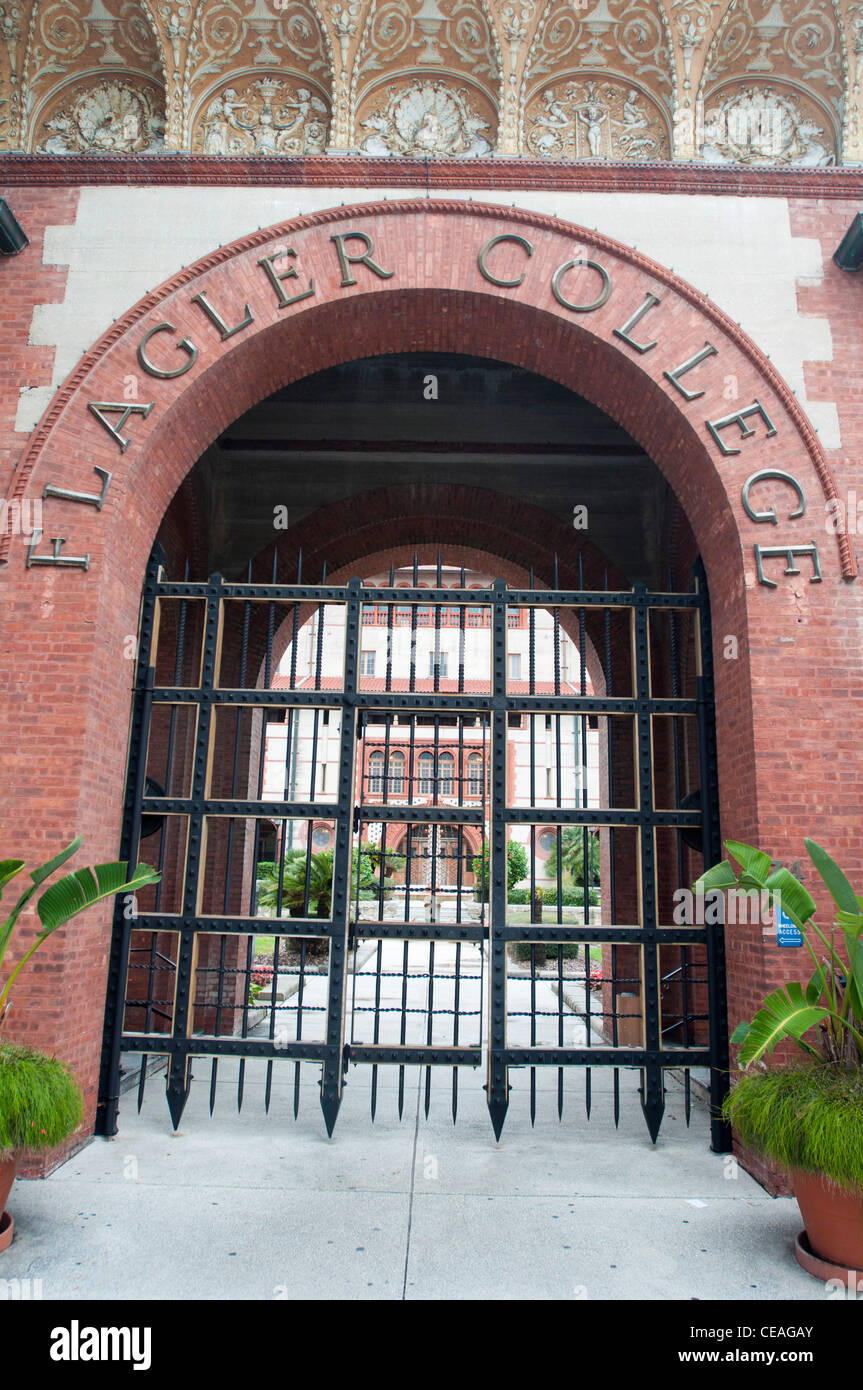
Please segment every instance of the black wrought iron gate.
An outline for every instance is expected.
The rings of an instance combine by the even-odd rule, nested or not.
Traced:
[[[99,1120],[101,1133],[116,1133],[121,1086],[134,1066],[140,1106],[153,1057],[166,1062],[168,1106],[176,1127],[190,1092],[192,1062],[208,1060],[212,1111],[220,1061],[238,1058],[237,1098],[242,1105],[248,1064],[265,1067],[264,1102],[270,1107],[275,1068],[292,1068],[294,1115],[309,1064],[319,1069],[323,1117],[331,1133],[351,1066],[371,1067],[371,1107],[376,1112],[380,1066],[398,1067],[398,1108],[403,1107],[406,1068],[423,1067],[428,1115],[433,1074],[447,1076],[456,1117],[461,1068],[484,1066],[488,1109],[498,1138],[508,1109],[513,1072],[525,1081],[534,1120],[539,1069],[557,1070],[557,1114],[563,1115],[566,1076],[580,1076],[589,1117],[599,1076],[618,1120],[622,1076],[635,1074],[651,1138],[660,1130],[669,1070],[681,1083],[688,1121],[693,1073],[703,1068],[712,1105],[711,1146],[724,1151],[729,1137],[715,1110],[724,1095],[727,1055],[722,927],[692,920],[683,891],[719,855],[709,616],[703,581],[686,593],[511,588],[440,567],[419,567],[371,585],[281,584],[169,581],[156,552],[144,590],[121,853],[157,865],[163,880],[135,902],[118,901],[110,959]]]

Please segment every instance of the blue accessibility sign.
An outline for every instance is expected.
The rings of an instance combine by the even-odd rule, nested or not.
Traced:
[[[798,947],[804,945],[804,939],[798,928],[781,908],[776,907],[776,922],[777,944],[782,947]]]

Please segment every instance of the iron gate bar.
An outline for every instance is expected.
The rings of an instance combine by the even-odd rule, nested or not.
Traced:
[[[576,1065],[581,1066],[599,1064],[644,1068],[645,1064],[660,1073],[663,1068],[709,1066],[710,1052],[705,1048],[677,1049],[647,1049],[626,1047],[610,1048],[594,1047],[574,1048],[545,1046],[536,1048],[505,1048],[502,1053],[503,1062],[507,1067]]]
[[[496,1139],[500,1139],[509,1101],[508,1071],[503,1056],[506,1038],[507,947],[499,932],[507,916],[507,852],[506,823],[502,814],[494,814],[494,807],[503,807],[506,801],[507,730],[505,699],[507,683],[506,651],[507,619],[506,585],[499,580],[494,587],[494,604],[492,610],[492,656],[493,706],[491,743],[492,807],[491,842],[489,874],[490,886],[489,956],[490,960],[487,1103]]]
[[[539,940],[551,943],[583,942],[591,944],[605,943],[616,944],[639,943],[643,940],[644,928],[640,926],[585,927],[580,925],[569,927],[561,925],[541,925],[542,936],[538,935],[539,927],[502,924],[499,930],[504,940],[519,941]],[[660,945],[668,944],[675,945],[682,941],[701,943],[706,942],[706,929],[694,927],[688,928],[674,926],[670,928],[660,927],[657,931],[657,938]]]
[[[607,827],[650,824],[655,826],[688,827],[700,828],[701,823],[700,813],[689,811],[650,811],[603,809],[596,810],[532,807],[504,807],[505,818],[512,823],[526,823],[562,825],[567,824]]]
[[[403,1065],[439,1066],[444,1067],[463,1065],[474,1067],[480,1066],[482,1061],[482,1048],[451,1046],[434,1044],[419,1047],[365,1044],[352,1045],[350,1059],[352,1063],[397,1063]]]
[[[251,705],[275,708],[288,707],[339,710],[347,703],[361,710],[413,710],[424,713],[431,708],[458,713],[489,712],[492,708],[492,696],[439,692],[430,700],[431,692],[356,692],[348,698],[345,692],[302,690],[216,688],[211,696],[213,705]],[[546,713],[550,711],[591,714],[637,714],[639,702],[634,698],[607,699],[594,696],[532,696],[508,694],[504,696],[506,711]],[[186,704],[198,702],[199,689],[187,687],[154,687],[153,698],[158,703]],[[697,700],[655,698],[650,701],[656,714],[697,715]]]
[[[407,936],[413,941],[485,941],[489,933],[481,926],[450,922],[442,925],[396,918],[388,923],[368,918],[350,922],[355,936],[373,941]],[[603,943],[622,945],[639,943],[643,939],[644,927],[592,927],[534,924],[530,928],[502,923],[500,932],[504,941],[523,941],[540,940],[551,945],[584,942],[591,945]],[[204,935],[246,936],[260,934],[262,925],[266,925],[266,936],[332,937],[333,925],[313,917],[272,918],[268,917],[229,918],[230,925],[225,927],[223,918],[216,926],[207,917],[199,917],[194,930]],[[658,928],[659,946],[707,945],[706,927],[674,927]],[[174,917],[142,917],[135,919],[139,930],[146,927],[156,931],[176,931],[178,918]],[[535,925],[542,925],[542,937],[537,937]]]
[[[344,1061],[346,962],[348,943],[354,814],[354,792],[357,734],[357,709],[346,702],[341,713],[338,797],[331,908],[333,928],[330,950],[329,993],[327,1023],[327,1051],[321,1078],[321,1103],[328,1134],[332,1135],[342,1096]],[[360,581],[353,578],[347,586],[346,623],[344,657],[344,687],[347,697],[355,694],[358,686],[360,654]]]
[[[678,970],[662,978],[661,986],[665,986],[672,978],[680,980],[683,1044],[689,1045],[689,1021],[688,961],[686,945],[680,947],[680,966]],[[680,690],[676,614],[672,609],[669,613],[669,646],[671,693],[673,698],[678,698]],[[681,800],[680,719],[674,715],[672,719],[672,743],[674,798],[674,805],[679,807]],[[684,847],[682,834],[675,837],[678,883],[684,879]],[[684,1071],[684,1111],[687,1127],[690,1123],[691,1103],[690,1070]],[[663,1029],[663,1037],[669,1032],[676,1030],[677,1024]]]
[[[143,1052],[171,1057],[172,1053],[185,1065],[194,1057],[237,1057],[242,1061],[249,1058],[271,1059],[274,1055],[273,1042],[267,1038],[238,1037],[234,1039],[216,1038],[198,1034],[171,1044],[170,1035],[164,1034],[141,1038],[133,1034],[124,1039],[124,1051]],[[287,1060],[298,1059],[313,1062],[325,1062],[328,1050],[326,1043],[300,1042],[290,1041],[279,1047],[278,1056]],[[161,1040],[162,1046],[155,1045]]]
[[[192,929],[199,934],[252,935],[266,928],[266,935],[328,938],[340,929],[332,923],[318,918],[280,918],[243,917],[221,918],[200,917],[192,919]],[[488,931],[480,924],[463,924],[458,921],[444,925],[396,919],[389,922],[365,920],[351,922],[358,936],[374,940],[407,937],[418,940],[485,941]],[[584,927],[580,925],[540,924],[542,931],[541,941],[552,943],[639,943],[643,937],[643,927],[637,926]],[[658,945],[707,944],[707,928],[675,926],[657,928]],[[140,913],[135,920],[136,929],[168,932],[178,930],[176,917]],[[529,941],[536,938],[535,928],[503,923],[499,929],[502,939],[509,941]]]
[[[611,625],[611,609],[605,609],[603,615],[604,659],[603,671],[606,696],[610,698],[613,694],[612,648]],[[616,922],[615,855],[615,831],[613,827],[609,831],[609,868],[610,872],[609,901],[611,920]],[[612,722],[609,718],[606,730],[606,758],[608,787],[614,787],[614,755]],[[613,1109],[615,1128],[619,1127],[620,1107],[620,1070],[616,1066],[613,1071]],[[619,1031],[618,1012],[615,999],[615,1006],[612,1011],[612,1042],[615,1047],[619,1044]],[[612,942],[610,948],[612,980],[617,979],[618,947]],[[608,573],[607,568],[604,575],[604,588],[608,590]],[[588,947],[586,972],[589,977],[589,951]]]
[[[510,607],[536,608],[569,607],[632,608],[633,590],[522,590],[508,587],[505,600]],[[376,586],[373,591],[375,603],[381,606],[396,604],[401,607],[414,606],[430,607],[438,604],[448,607],[493,607],[496,596],[494,588],[464,590],[445,588],[389,588]],[[261,602],[279,600],[285,603],[304,602],[340,605],[345,603],[346,586],[306,586],[224,582],[222,592],[225,599],[249,598]],[[702,602],[701,596],[693,592],[669,593],[651,591],[649,597],[651,608],[698,609]],[[164,581],[160,586],[160,594],[165,597],[201,597],[203,582]]]
[[[528,807],[504,806],[503,814],[508,823],[597,825],[604,827],[649,824],[659,827],[700,828],[702,823],[701,813],[696,811],[657,810],[644,814],[636,810]],[[214,801],[189,799],[144,797],[141,801],[142,814],[186,814],[199,805],[205,817],[259,817],[266,807],[266,818],[290,820],[335,820],[337,803],[283,803],[272,801]],[[374,802],[356,806],[359,819],[386,822],[483,824],[482,809],[454,806],[386,806]]]
[[[489,943],[487,1099],[495,1133],[500,1136],[509,1100],[508,1067],[530,1067],[533,1116],[536,1066],[559,1067],[558,1106],[562,1106],[563,1067],[586,1067],[586,1107],[590,1110],[590,1067],[612,1066],[617,1122],[620,1066],[640,1069],[642,1106],[653,1139],[663,1113],[663,1072],[668,1067],[710,1066],[714,1148],[727,1148],[727,1132],[715,1116],[727,1081],[727,1030],[724,1012],[724,946],[721,927],[658,927],[656,912],[656,829],[701,829],[705,861],[718,856],[709,615],[703,577],[688,594],[546,589],[508,590],[503,580],[483,589],[443,589],[439,564],[435,589],[419,588],[416,557],[412,588],[373,589],[375,605],[387,605],[388,654],[385,692],[359,691],[359,640],[364,592],[358,579],[345,586],[272,584],[166,581],[159,569],[165,558],[154,553],[144,590],[124,823],[124,844],[134,851],[142,815],[187,817],[188,831],[181,912],[141,912],[134,929],[153,932],[170,931],[179,939],[172,1032],[123,1033],[123,1006],[132,924],[115,916],[100,1100],[100,1132],[116,1133],[120,1050],[168,1056],[168,1100],[176,1126],[188,1095],[190,1058],[210,1055],[214,1070],[221,1055],[266,1059],[268,1089],[276,1056],[295,1060],[295,1086],[301,1061],[322,1062],[321,1104],[329,1133],[336,1119],[346,1063],[399,1064],[399,1114],[403,1109],[405,1064],[426,1066],[426,1109],[432,1065],[452,1066],[454,1116],[458,1065],[478,1065],[482,1049],[458,1045],[460,965],[454,978],[457,1010],[428,1008],[426,1043],[417,1047],[405,1046],[409,941]],[[330,919],[255,917],[255,887],[249,916],[228,915],[227,890],[221,916],[201,916],[202,854],[207,818],[228,817],[231,846],[235,820],[254,820],[256,863],[262,818],[286,825],[321,820],[335,825],[335,866]],[[350,897],[352,834],[362,823],[381,822],[383,847],[389,825],[407,824],[405,915],[410,917],[411,839],[417,826],[429,826],[433,847],[447,825],[458,828],[457,909],[462,902],[461,856],[465,826],[478,826],[485,846],[488,819],[492,851],[489,926],[482,894],[479,924],[352,920]],[[615,833],[631,828],[639,833],[640,924],[591,925],[589,891],[592,868],[587,855],[584,924],[562,925],[561,857],[558,853],[558,923],[525,927],[507,923],[506,852],[509,825],[528,825],[533,848],[538,825],[555,827],[559,849],[564,826],[606,827],[615,864]],[[322,709],[341,716],[339,788],[335,802],[316,799],[316,757],[312,759],[310,797],[305,801],[263,800],[263,759],[259,761],[258,799],[205,798],[214,708],[262,710],[261,750],[272,711],[287,711],[289,751],[300,735],[293,721],[304,708],[313,713],[315,752]],[[390,718],[386,723],[383,804],[369,803],[354,794],[357,720],[370,712],[432,715],[436,754],[443,715],[483,713],[482,808],[464,805],[464,733],[459,720],[458,804],[442,804],[436,768],[431,806],[392,806],[389,801]],[[558,804],[562,799],[561,718],[573,715],[577,762],[587,763],[587,717],[607,716],[609,786],[613,771],[611,715],[631,716],[636,734],[638,799],[636,808],[589,808],[585,780],[579,807],[507,805],[508,715],[530,716],[532,759],[536,714],[554,715]],[[302,944],[296,1040],[274,1039],[275,1000],[270,1007],[269,1038],[191,1033],[198,937],[222,934],[215,1019],[221,1027],[224,979],[251,974],[253,937],[262,931],[274,937],[273,979],[282,938],[299,936]],[[644,991],[644,1047],[592,1046],[589,980],[585,972],[587,1047],[563,1047],[562,951],[564,943],[603,944],[611,948],[613,991],[622,982],[613,963],[619,945],[640,945]],[[300,605],[312,605],[317,617],[315,689],[217,688],[219,637],[226,599],[244,603],[242,687],[251,614],[267,606],[266,666],[270,675],[276,614],[293,625],[290,685],[295,686]],[[346,951],[360,937],[378,941],[378,992],[383,941],[403,941],[401,1047],[391,1046],[377,1041],[345,1045]],[[708,957],[709,1047],[661,1047],[659,948],[703,945]],[[536,1046],[536,997],[531,1008],[531,1047],[511,1047],[507,1038],[507,945],[511,940],[531,946],[531,986],[535,997],[537,943],[558,946],[558,1047]],[[189,797],[143,797],[147,749],[144,713],[148,704],[171,705],[172,730],[180,706],[197,707],[193,785]],[[697,720],[703,808],[699,811],[654,809],[651,744],[653,717]],[[206,600],[199,689],[175,685],[156,687],[149,664],[156,605],[165,598]],[[699,630],[696,699],[680,699],[674,650],[671,698],[651,697],[648,613],[669,610],[675,647],[674,610],[694,610]],[[299,1035],[306,945],[316,938],[331,941],[325,1041],[304,1042]],[[487,695],[464,694],[466,619],[469,607],[485,608],[491,615],[491,669]],[[629,613],[634,655],[634,691],[629,699],[612,695],[611,614],[616,609]],[[508,611],[526,608],[530,630],[528,696],[507,691]],[[343,689],[322,691],[323,618],[330,603],[346,614]],[[535,614],[539,607],[554,612],[554,695],[536,694]],[[605,637],[605,695],[586,694],[586,611],[601,610]],[[410,691],[393,691],[392,644],[396,607],[410,608]],[[442,674],[439,648],[442,607],[459,608],[458,694],[439,689],[456,681]],[[417,691],[416,645],[418,608],[435,605],[431,692]],[[560,613],[577,610],[580,670],[578,695],[562,681]],[[226,944],[232,936],[248,938],[246,970],[225,968]],[[454,1014],[452,1046],[433,1043],[432,1014]],[[414,797],[414,718],[410,718],[409,798]],[[231,791],[236,792],[240,734],[236,734]],[[610,1033],[617,1041],[617,1008],[613,998]],[[674,763],[675,800],[679,800],[679,767]],[[243,1035],[248,1028],[248,996],[243,1007]],[[432,860],[432,895],[437,886],[436,856]],[[382,913],[383,879],[378,883],[378,910]],[[533,762],[530,801],[537,800]],[[285,834],[279,852],[281,891]],[[609,888],[614,923],[614,873]],[[683,1008],[684,1039],[691,1015]],[[534,847],[529,881],[535,885]]]
[[[719,863],[722,848],[716,791],[718,784],[718,761],[715,724],[712,715],[714,707],[714,684],[711,613],[703,566],[700,559],[696,567],[696,586],[702,601],[699,611],[699,639],[696,645],[696,657],[701,667],[697,680],[700,776],[702,791],[702,853],[704,865]],[[711,1148],[718,1153],[731,1153],[733,1148],[731,1127],[722,1117],[722,1106],[730,1087],[729,1041],[726,1002],[726,965],[724,929],[716,923],[707,926],[708,1027],[710,1044]]]
[[[653,781],[652,722],[650,692],[650,664],[647,597],[645,585],[636,585],[634,592],[635,631],[634,636],[636,689],[639,707],[637,718],[637,750],[640,809],[646,818],[639,835],[639,863],[643,934],[641,950],[644,1039],[646,1057],[660,1048],[660,1012],[657,926],[655,845],[653,827]],[[642,1072],[642,1107],[651,1137],[655,1142],[665,1109],[664,1084],[661,1067],[656,1061],[649,1060]]]
[[[160,573],[165,557],[160,547],[154,547],[147,567],[142,596],[137,656],[130,722],[130,752],[125,791],[120,858],[131,865],[136,862],[142,815],[142,801],[146,778],[146,759],[153,699],[153,671],[149,664],[153,635]],[[113,926],[107,976],[107,988],[95,1133],[103,1138],[117,1134],[120,1091],[121,1053],[132,924],[118,896],[114,903]]]
[[[219,652],[222,612],[221,575],[212,575],[206,587],[206,612],[192,782],[192,793],[187,835],[186,868],[184,880],[178,956],[176,968],[172,1034],[168,1048],[167,1100],[174,1128],[178,1128],[189,1093],[190,1080],[187,1053],[179,1042],[189,1031],[193,975],[197,954],[197,940],[193,926],[199,905],[199,887],[204,824],[204,815],[200,808],[205,793],[208,770],[212,707],[210,699]]]

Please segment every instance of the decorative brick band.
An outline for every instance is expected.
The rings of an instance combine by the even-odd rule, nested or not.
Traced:
[[[748,197],[821,197],[859,200],[863,194],[863,166],[810,169],[710,165],[695,161],[620,163],[587,160],[561,161],[499,157],[469,159],[376,157],[345,151],[322,156],[282,157],[207,156],[179,152],[135,155],[39,155],[16,153],[0,155],[0,179],[9,186],[126,185],[413,187],[427,190],[460,188],[484,191],[503,188],[557,191],[683,193]]]

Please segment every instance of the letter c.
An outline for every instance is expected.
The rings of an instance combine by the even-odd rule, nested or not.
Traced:
[[[520,286],[524,280],[524,272],[517,279],[504,279],[496,277],[489,269],[487,263],[488,254],[498,243],[511,242],[521,245],[529,257],[533,254],[532,244],[523,237],[516,234],[501,234],[492,238],[483,246],[478,255],[478,263],[481,274],[491,283],[501,287],[512,288]]]

